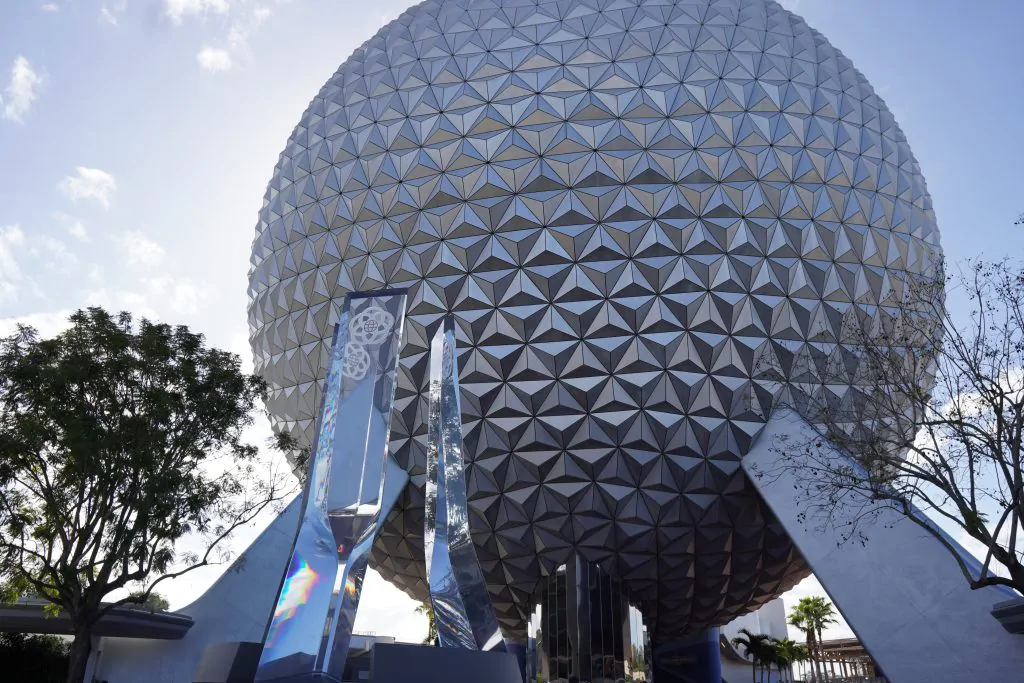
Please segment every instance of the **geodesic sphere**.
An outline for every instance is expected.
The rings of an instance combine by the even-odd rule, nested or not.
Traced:
[[[910,273],[930,272],[938,255],[938,232],[923,177],[892,114],[853,65],[798,17],[767,0],[427,0],[384,27],[344,63],[311,103],[286,145],[265,197],[253,249],[249,312],[256,367],[269,383],[275,427],[311,441],[333,326],[346,292],[406,286],[410,294],[391,442],[392,453],[413,477],[374,549],[373,562],[386,578],[415,596],[426,598],[422,551],[426,375],[429,341],[447,310],[456,313],[471,523],[481,559],[506,633],[519,636],[539,579],[576,551],[622,578],[658,641],[726,622],[785,591],[808,572],[802,559],[745,478],[739,462],[777,402],[820,381],[821,361],[842,350],[842,323],[852,315],[891,316],[882,305]],[[870,377],[828,388],[842,397]]]

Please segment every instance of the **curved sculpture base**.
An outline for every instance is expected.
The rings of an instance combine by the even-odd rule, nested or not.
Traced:
[[[374,683],[449,683],[455,681],[498,683],[523,683],[523,678],[515,655],[504,652],[469,650],[461,648],[447,648],[415,645],[378,643],[374,647],[369,682]]]
[[[252,683],[256,673],[262,648],[262,642],[225,642],[213,644],[207,647],[192,679],[192,683]]]
[[[209,646],[216,643],[261,642],[266,621],[273,610],[280,578],[287,565],[289,552],[299,520],[301,501],[298,497],[245,549],[211,587],[193,602],[177,612],[193,619],[194,625],[183,639],[154,641],[132,638],[103,638],[97,650],[97,665],[93,678],[111,683],[179,683],[192,680]]]
[[[344,683],[342,680],[322,672],[312,672],[289,676],[283,678],[267,679],[260,680],[268,680],[272,683]]]
[[[655,645],[653,651],[653,680],[657,683],[722,683],[719,628],[713,628],[699,634],[675,641]]]

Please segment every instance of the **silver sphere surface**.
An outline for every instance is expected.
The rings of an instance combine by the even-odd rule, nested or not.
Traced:
[[[314,98],[281,154],[259,215],[249,282],[251,341],[258,371],[272,386],[268,405],[276,428],[311,442],[334,322],[346,292],[406,286],[410,294],[390,450],[412,479],[374,549],[374,564],[385,577],[414,596],[425,598],[422,543],[426,386],[429,340],[448,310],[457,320],[470,511],[475,542],[506,634],[521,637],[538,582],[575,551],[621,578],[659,641],[727,622],[784,592],[808,573],[805,563],[743,474],[739,463],[776,403],[819,383],[822,360],[844,352],[841,327],[849,315],[896,316],[883,305],[910,275],[934,272],[939,254],[937,227],[922,174],[892,114],[852,63],[798,17],[770,0],[426,0],[384,27],[347,60]],[[866,379],[852,379],[835,393],[856,392]]]

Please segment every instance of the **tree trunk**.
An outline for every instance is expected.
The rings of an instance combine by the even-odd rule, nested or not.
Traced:
[[[808,656],[806,662],[811,665],[803,667],[805,669],[804,673],[807,673],[811,681],[815,681],[815,676],[813,668],[813,659],[814,655],[813,646],[813,636],[809,631],[805,635],[805,639]]]
[[[824,654],[822,633],[820,627],[816,629],[816,643],[819,650],[819,658],[822,662],[823,675],[826,670],[826,666],[824,660],[825,652]],[[829,680],[833,677],[829,674],[828,679],[822,678],[825,680]]]
[[[757,683],[756,677],[757,669],[756,660],[752,660],[752,683]]]
[[[811,653],[811,657],[814,670],[814,675],[815,681],[822,682],[824,679],[823,674],[823,670],[821,662],[821,652],[818,646],[817,638],[813,631],[813,626],[810,637]]]
[[[91,634],[92,622],[76,626],[74,637],[70,650],[68,671],[65,683],[84,683],[85,676],[91,650]]]

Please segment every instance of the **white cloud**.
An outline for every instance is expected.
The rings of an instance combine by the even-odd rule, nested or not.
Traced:
[[[253,22],[255,22],[257,26],[263,23],[271,15],[271,11],[268,7],[262,6],[258,6],[253,9],[252,18]]]
[[[78,264],[78,257],[68,249],[68,245],[57,239],[47,236],[42,239],[42,246],[48,256],[46,266],[60,272],[69,272],[74,269]]]
[[[207,295],[208,287],[189,278],[163,274],[175,272],[175,266],[163,247],[140,230],[126,230],[110,237],[123,255],[123,262],[132,268],[118,268],[118,277],[108,281],[100,264],[89,264],[85,276],[91,287],[85,297],[87,304],[101,306],[111,311],[125,310],[152,320],[169,320],[198,313]]]
[[[14,252],[25,244],[24,235],[19,225],[0,227],[0,303],[16,300],[18,293],[18,284],[22,276],[18,262]]]
[[[253,33],[270,17],[271,11],[267,6],[255,5],[252,10],[234,22],[231,27],[228,34],[228,45],[233,51],[247,48],[248,37]]]
[[[418,643],[426,636],[427,630],[426,616],[414,612],[419,603],[382,578],[376,571],[368,570],[362,588],[361,603],[373,608],[358,610],[353,628],[355,632],[392,635],[400,642]]]
[[[254,372],[253,354],[250,343],[247,329],[241,329],[231,336],[231,341],[228,350],[238,355],[241,360],[241,368],[243,373],[250,374]]]
[[[229,0],[165,0],[165,14],[176,24],[181,24],[185,17],[192,15],[204,15],[209,13],[226,14],[229,10]]]
[[[205,297],[205,293],[198,287],[190,281],[183,281],[175,284],[172,291],[171,298],[171,306],[176,311],[184,313],[197,313],[199,302]]]
[[[209,47],[204,47],[197,55],[197,60],[201,68],[207,71],[215,73],[229,70],[232,65],[232,61],[230,53],[226,50]]]
[[[118,26],[119,22],[119,17],[127,10],[127,0],[109,0],[102,5],[100,12],[100,20],[113,26]]]
[[[197,312],[200,301],[205,298],[205,292],[189,279],[178,281],[168,277],[142,279],[147,295],[167,303],[174,312],[191,314]]]
[[[205,288],[188,279],[177,280],[171,277],[142,277],[132,284],[115,288],[104,281],[102,270],[94,265],[90,267],[88,278],[96,287],[86,294],[87,305],[103,307],[110,311],[128,310],[138,317],[145,317],[151,320],[165,320],[172,319],[180,315],[191,315],[199,312],[200,303],[206,298]]]
[[[73,270],[78,263],[78,257],[69,250],[64,242],[49,235],[39,237],[37,244],[32,250],[33,254],[45,262],[47,268],[65,274]]]
[[[203,70],[214,73],[227,71],[235,66],[238,56],[247,52],[249,39],[268,19],[273,14],[267,4],[245,0],[165,0],[166,15],[176,24],[181,24],[186,16],[192,15],[203,16],[210,13],[226,14],[230,16],[230,21],[226,35],[220,42],[224,47],[204,46],[196,55],[197,62]]]
[[[18,324],[26,325],[36,329],[42,339],[52,338],[69,327],[68,318],[73,311],[67,310],[56,310],[58,311],[36,313],[2,319],[0,319],[0,336],[8,336],[14,333]]]
[[[205,293],[192,283],[186,280],[185,282],[174,285],[174,289],[171,295],[171,308],[182,313],[194,313],[199,311],[199,302],[205,298]]]
[[[47,3],[40,6],[40,9],[45,12],[55,13],[60,11],[60,7],[55,3]]]
[[[153,268],[159,266],[163,261],[165,254],[163,247],[148,238],[140,231],[127,230],[116,238],[122,248],[126,253],[127,260],[130,265],[141,266],[145,268]]]
[[[23,56],[18,56],[14,61],[11,70],[11,78],[0,99],[3,106],[0,116],[4,119],[20,123],[24,123],[24,118],[29,112],[34,102],[38,97],[39,91],[43,83],[43,77],[34,69],[29,61]]]
[[[103,267],[99,264],[94,263],[89,266],[87,277],[94,287],[85,294],[85,306],[98,306],[112,312],[129,311],[134,315],[148,318],[154,320],[158,317],[146,294],[138,289],[139,282],[134,283],[135,288],[122,282],[116,288],[105,281]],[[123,239],[115,238],[115,240],[124,244]]]
[[[84,167],[77,167],[74,175],[68,176],[58,185],[65,195],[74,202],[80,199],[91,199],[96,201],[105,208],[109,208],[111,196],[117,187],[114,176],[102,170]]]
[[[85,242],[89,241],[88,233],[82,221],[74,217],[62,212],[56,212],[52,215],[60,227],[69,235],[80,241]]]
[[[111,312],[130,311],[135,317],[144,317],[155,320],[158,316],[144,293],[122,290],[116,291],[103,287],[89,292],[86,296],[86,305],[102,307]]]

